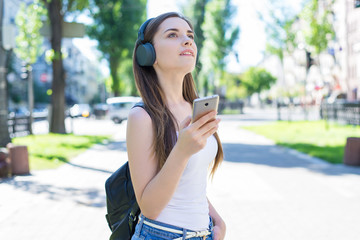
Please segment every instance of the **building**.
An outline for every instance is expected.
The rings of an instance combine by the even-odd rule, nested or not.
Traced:
[[[278,89],[287,89],[286,95],[298,95],[297,91],[300,90],[301,94],[306,96],[301,102],[320,104],[324,96],[325,97],[338,94],[346,95],[348,100],[360,100],[360,0],[337,0],[334,4],[328,20],[332,23],[335,34],[335,38],[329,41],[327,49],[313,59],[305,54],[310,50],[306,48],[304,38],[301,34],[303,27],[302,19],[298,18],[293,25],[297,33],[297,47],[291,55],[284,54],[282,71],[281,62],[268,55],[259,65],[264,67],[277,76],[278,81],[274,89],[272,89],[273,95],[282,95]],[[318,0],[319,12],[323,12],[329,5],[329,0]],[[311,60],[315,64],[308,64]]]
[[[343,0],[345,7],[346,15],[345,13],[346,37],[346,53],[345,53],[347,61],[346,62],[345,75],[347,80],[348,90],[347,88],[348,100],[360,100],[360,0]]]
[[[65,79],[66,83],[65,94],[67,106],[76,103],[92,103],[95,101],[100,101],[105,102],[106,97],[104,79],[103,75],[100,68],[99,58],[90,58],[73,43],[73,39],[67,38],[62,38],[62,48],[64,57],[63,62],[65,73]],[[38,59],[36,63],[32,65],[33,73],[34,89],[36,94],[35,101],[40,102],[44,101],[49,102],[49,96],[52,83],[52,70],[51,63],[46,62],[45,51]],[[14,91],[21,97],[21,101],[23,105],[27,105],[27,87],[26,82],[22,76],[22,67],[23,63],[14,56],[13,65],[14,71],[8,75],[8,80],[13,87]],[[25,1],[17,0],[5,0],[5,9],[4,24],[15,26],[15,18],[21,3],[31,4],[33,1],[29,0]],[[44,51],[51,49],[50,40],[45,36],[43,45]],[[97,51],[94,49],[88,49],[88,51]],[[10,101],[10,106],[15,104]]]

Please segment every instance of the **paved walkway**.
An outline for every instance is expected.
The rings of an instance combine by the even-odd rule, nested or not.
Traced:
[[[76,240],[83,239],[92,240],[108,239],[110,235],[110,230],[105,220],[106,208],[104,185],[105,181],[110,175],[114,171],[127,160],[125,138],[125,125],[116,125],[106,122],[111,127],[115,127],[115,142],[109,144],[97,145],[75,158],[71,163],[54,170],[32,171],[30,176],[20,176],[0,182],[0,240],[18,240],[22,239],[41,240]],[[80,129],[79,134],[85,133],[85,129]],[[103,135],[110,133],[102,131]]]
[[[233,240],[290,240],[354,240],[359,239],[360,213],[360,168],[341,165],[332,165],[318,159],[281,147],[274,145],[271,141],[247,131],[238,129],[238,125],[251,123],[245,122],[229,121],[222,125],[219,133],[223,141],[226,161],[222,165],[209,188],[208,197],[226,220],[229,231],[226,239]]]
[[[227,222],[228,230],[226,240],[276,240],[303,239],[326,240],[352,240],[359,239],[360,214],[360,168],[340,165],[331,165],[291,150],[276,146],[269,140],[239,128],[242,125],[261,123],[256,115],[248,116],[224,117],[219,132],[225,152],[225,160],[216,174],[213,182],[209,182],[208,197]],[[108,239],[110,232],[105,219],[106,208],[104,186],[105,179],[126,160],[125,137],[125,123],[117,127],[116,141],[110,144],[98,145],[77,157],[69,164],[63,166],[56,170],[34,171],[28,176],[20,176],[0,182],[0,239],[9,240],[31,239],[42,240],[86,239],[91,240]]]

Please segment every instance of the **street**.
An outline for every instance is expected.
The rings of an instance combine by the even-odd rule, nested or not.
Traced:
[[[287,240],[291,239],[338,240],[352,240],[359,239],[360,212],[360,168],[329,164],[321,160],[275,145],[270,140],[240,128],[242,126],[262,123],[273,120],[274,114],[266,114],[266,119],[256,111],[247,111],[244,115],[222,116],[219,131],[225,154],[225,159],[215,175],[213,181],[209,180],[208,189],[208,197],[227,224],[226,240]],[[54,170],[33,171],[30,176],[22,176],[0,181],[0,225],[1,239],[11,240],[28,239],[97,239],[108,239],[110,232],[105,219],[106,207],[104,188],[104,183],[107,177],[127,160],[125,138],[126,122],[116,125],[107,120],[77,119],[73,124],[75,134],[112,134],[115,141],[105,145],[97,145],[75,158],[71,163]]]

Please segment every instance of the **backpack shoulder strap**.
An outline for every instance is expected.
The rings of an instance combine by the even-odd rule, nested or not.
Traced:
[[[146,112],[150,115],[148,110],[144,103],[145,102],[139,101],[141,102],[137,102],[132,108],[139,107],[143,108]]]

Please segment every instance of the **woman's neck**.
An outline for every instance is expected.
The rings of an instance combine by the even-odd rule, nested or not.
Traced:
[[[164,93],[166,100],[167,104],[169,107],[175,105],[181,104],[185,101],[183,95],[183,85],[184,75],[180,74],[174,74],[170,73],[166,74],[157,72],[157,74],[159,81],[161,87]]]

